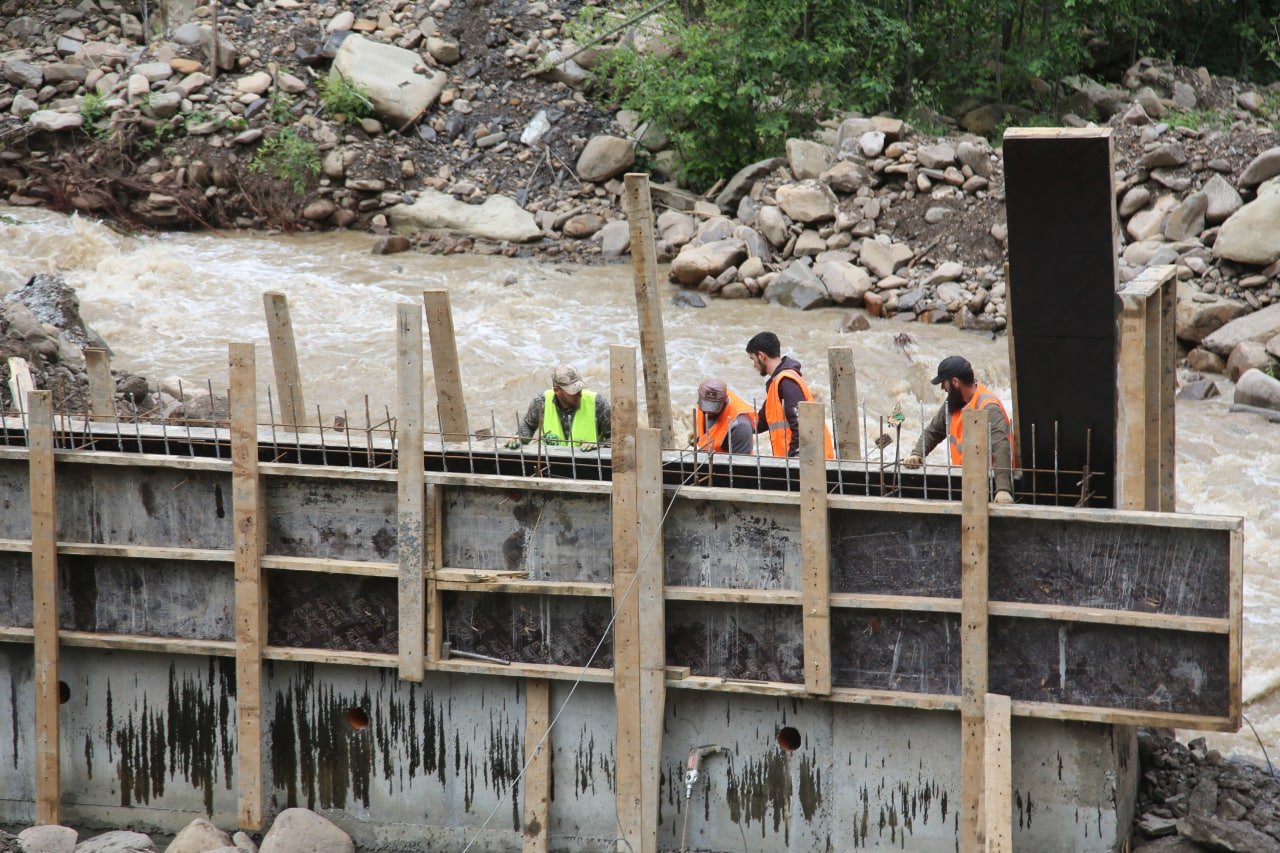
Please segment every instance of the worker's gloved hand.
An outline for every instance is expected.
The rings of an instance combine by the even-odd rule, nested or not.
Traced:
[[[919,454],[912,453],[903,459],[903,465],[908,468],[919,468],[923,463],[923,459]]]
[[[508,441],[504,445],[506,449],[510,450],[514,450],[518,449],[521,445],[521,440],[518,438],[513,438]]]
[[[998,504],[1010,504],[1014,503],[1014,497],[1009,491],[1001,490],[996,492],[994,502]]]
[[[697,446],[697,436],[696,431],[691,430],[688,434],[687,443],[688,446]]]
[[[579,445],[579,449],[583,452],[591,452],[596,450],[598,445],[595,443],[588,442],[584,442]]]

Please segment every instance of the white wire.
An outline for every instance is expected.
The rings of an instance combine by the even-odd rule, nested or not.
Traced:
[[[587,671],[609,637],[619,612],[641,575],[641,571],[636,571],[625,589],[599,641],[573,683],[567,695],[532,752],[511,784],[503,793],[494,807],[462,852],[468,853],[506,802],[509,793],[516,787],[536,758],[585,677]],[[681,490],[695,476],[692,472],[676,486],[658,524],[658,529],[648,544],[639,561],[639,566],[644,564],[661,536],[664,524]]]

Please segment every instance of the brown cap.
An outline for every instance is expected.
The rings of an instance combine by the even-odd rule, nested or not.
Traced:
[[[728,393],[726,383],[719,379],[706,379],[698,386],[698,408],[705,413],[716,414],[722,410],[728,398]]]
[[[585,388],[585,384],[576,368],[570,365],[562,364],[555,368],[552,375],[552,382],[553,386],[561,388],[570,394],[577,394]]]

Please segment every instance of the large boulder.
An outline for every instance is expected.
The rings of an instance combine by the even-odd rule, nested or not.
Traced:
[[[1280,194],[1258,199],[1240,208],[1223,223],[1213,247],[1214,256],[1241,263],[1266,266],[1280,258]]]
[[[853,193],[863,186],[871,185],[871,175],[863,165],[850,160],[846,160],[837,163],[819,175],[819,179],[837,192],[846,193]]]
[[[1202,342],[1203,347],[1225,358],[1241,343],[1247,340],[1265,343],[1280,333],[1280,304],[1274,304],[1256,312],[1232,320],[1204,338]]]
[[[1272,360],[1263,342],[1248,340],[1242,342],[1235,347],[1227,361],[1226,370],[1226,377],[1235,383],[1245,373],[1251,370],[1265,370],[1273,364]]]
[[[795,261],[772,279],[763,293],[766,299],[784,306],[806,310],[831,304],[831,297],[824,283],[815,273],[802,263]]]
[[[831,260],[817,264],[813,271],[826,287],[832,301],[838,304],[861,305],[865,295],[872,287],[871,279],[867,272],[861,268],[850,263]]]
[[[428,76],[416,71],[423,63],[417,52],[376,42],[353,33],[344,39],[333,61],[331,72],[364,89],[377,113],[398,129],[419,117],[433,104],[446,86],[447,76],[442,70]]]
[[[759,230],[774,247],[782,248],[789,239],[789,223],[786,217],[778,207],[773,205],[764,205],[757,213],[756,220]]]
[[[259,848],[259,853],[354,853],[354,845],[350,837],[333,823],[308,809],[290,807],[277,816]]]
[[[1205,218],[1209,224],[1217,224],[1226,220],[1243,206],[1243,201],[1238,191],[1224,178],[1220,175],[1214,174],[1205,184],[1202,190],[1208,200]]]
[[[74,853],[78,838],[78,833],[75,829],[58,825],[31,826],[17,835],[23,853]]]
[[[734,174],[715,198],[716,205],[727,214],[734,215],[741,199],[749,193],[755,182],[785,162],[782,158],[770,158],[747,165]]]
[[[1247,187],[1254,186],[1280,174],[1280,145],[1264,151],[1256,156],[1247,166],[1239,179],[1239,185]]]
[[[33,130],[47,132],[58,132],[84,126],[84,117],[77,113],[65,113],[52,110],[39,110],[30,116],[28,120]]]
[[[837,209],[837,198],[830,188],[815,180],[806,180],[798,183],[780,186],[775,193],[778,205],[783,212],[793,220],[806,223],[823,221],[833,219]]]
[[[632,142],[623,138],[606,135],[597,135],[589,140],[578,159],[576,169],[579,179],[592,182],[604,182],[623,173],[635,163],[634,146]]]
[[[799,180],[816,179],[832,165],[833,153],[829,147],[814,141],[798,139],[788,139],[785,146],[788,162],[793,175]]]
[[[104,833],[79,843],[75,849],[76,853],[148,853],[155,850],[154,844],[148,835],[136,832],[119,830]]]
[[[888,245],[872,238],[864,238],[860,247],[859,258],[861,265],[878,278],[882,279],[892,275],[900,267],[910,261],[913,255],[911,249],[905,244],[899,243]]]
[[[208,853],[219,848],[234,846],[231,837],[204,818],[196,818],[178,833],[166,849],[164,853]]]
[[[1238,405],[1243,405],[1280,411],[1280,381],[1260,370],[1254,369],[1245,372],[1239,378],[1236,385],[1233,402]]]
[[[1181,340],[1197,343],[1229,322],[1249,312],[1249,307],[1245,303],[1194,291],[1188,286],[1185,291],[1179,293],[1176,310],[1176,336]]]
[[[388,214],[393,228],[402,233],[409,233],[421,229],[438,229],[494,241],[528,242],[540,239],[543,235],[532,214],[524,210],[512,199],[499,195],[490,196],[481,205],[472,205],[455,199],[450,195],[432,190],[424,190],[412,205],[400,204],[389,209]]]
[[[699,244],[687,244],[671,264],[671,274],[677,281],[687,286],[695,286],[708,277],[717,277],[731,266],[735,266],[747,257],[747,247],[741,239],[732,238]]]
[[[1197,237],[1204,229],[1208,204],[1208,196],[1203,192],[1196,192],[1189,195],[1171,211],[1164,225],[1164,235],[1168,240],[1176,242],[1192,237]]]

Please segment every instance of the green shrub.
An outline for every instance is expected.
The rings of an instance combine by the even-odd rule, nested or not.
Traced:
[[[287,94],[277,91],[269,98],[267,106],[267,115],[274,124],[286,125],[292,123],[294,117],[291,111],[293,100]]]
[[[312,182],[320,172],[321,162],[316,144],[310,140],[304,138],[291,129],[286,127],[273,137],[263,142],[248,167],[253,173],[264,173],[289,182],[296,195],[304,195]]]
[[[320,99],[329,117],[344,115],[348,123],[356,123],[361,119],[373,115],[373,106],[364,87],[349,81],[336,71],[320,81]]]

